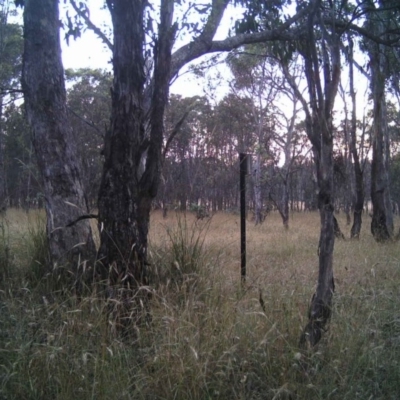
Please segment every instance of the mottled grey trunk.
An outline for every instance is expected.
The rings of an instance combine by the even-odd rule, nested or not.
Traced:
[[[144,48],[145,35],[144,30],[144,14],[147,4],[146,0],[108,0],[107,4],[111,14],[114,34],[113,57],[114,79],[112,93],[112,106],[111,127],[105,138],[105,160],[98,200],[100,237],[101,243],[99,253],[99,272],[102,278],[108,281],[110,296],[122,298],[121,308],[118,312],[121,324],[125,324],[123,319],[132,312],[132,308],[144,302],[136,301],[147,297],[138,296],[138,289],[148,283],[147,272],[147,241],[151,203],[157,192],[161,171],[161,154],[163,139],[163,115],[168,96],[170,63],[173,34],[171,27],[173,4],[172,0],[162,1],[160,13],[159,39],[155,52],[154,83],[151,101],[150,115],[146,115],[144,107],[144,94],[146,82]],[[131,314],[139,318],[141,314],[136,312]]]
[[[301,347],[307,344],[314,347],[320,340],[331,315],[332,301],[334,289],[333,264],[333,256],[335,237],[334,197],[333,174],[333,132],[332,111],[339,84],[341,71],[339,43],[341,38],[334,29],[330,32],[323,32],[320,46],[317,50],[316,38],[314,34],[314,23],[319,17],[320,0],[314,0],[314,8],[308,18],[308,41],[304,45],[302,53],[305,63],[305,70],[310,100],[310,109],[303,98],[302,102],[306,113],[306,128],[307,134],[312,144],[316,169],[318,188],[318,204],[320,215],[319,268],[317,289],[312,299],[309,311],[309,320],[303,331],[300,340]],[[322,79],[320,73],[320,56],[322,60]]]
[[[389,150],[388,135],[386,117],[385,94],[385,77],[382,55],[380,51],[380,46],[372,43],[369,53],[370,58],[371,80],[371,89],[373,101],[373,122],[371,138],[373,152],[371,166],[371,197],[373,209],[373,214],[371,224],[371,231],[375,239],[379,242],[386,241],[392,238],[393,234],[393,220],[392,209],[390,201],[390,193],[388,173],[388,154]]]
[[[367,41],[367,49],[369,58],[370,76],[370,85],[373,102],[373,124],[371,134],[372,150],[371,175],[371,198],[373,209],[373,214],[371,224],[371,231],[376,241],[381,242],[387,241],[391,239],[393,235],[393,218],[390,200],[389,180],[388,176],[389,154],[388,132],[386,118],[385,91],[385,85],[389,67],[384,46],[371,41]],[[378,13],[378,9],[373,1],[367,1],[361,5],[367,12],[367,18],[366,27],[373,34],[377,36],[381,36],[383,29],[382,20],[377,17]]]
[[[316,345],[320,340],[331,315],[331,308],[334,289],[333,264],[333,254],[335,238],[335,224],[333,194],[333,152],[332,127],[331,123],[328,125],[323,124],[315,127],[315,121],[313,130],[318,129],[321,133],[321,141],[318,147],[313,146],[314,156],[317,174],[318,192],[318,206],[320,214],[320,235],[318,252],[319,256],[319,269],[317,289],[312,299],[309,312],[309,321],[305,327],[300,339],[300,345],[301,347],[308,343],[312,346]]]
[[[62,64],[59,32],[60,24],[58,9],[58,0],[26,0],[24,12],[24,50],[22,83],[24,92],[27,117],[32,131],[32,140],[43,185],[47,220],[47,233],[53,266],[67,266],[77,272],[95,252],[89,220],[83,220],[69,227],[67,225],[88,211],[81,180],[81,168],[76,155],[75,142],[67,115],[63,68]]]

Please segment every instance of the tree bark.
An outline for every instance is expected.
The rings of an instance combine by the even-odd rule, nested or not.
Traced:
[[[371,231],[376,241],[381,242],[386,241],[391,239],[393,235],[393,221],[392,210],[390,202],[390,193],[387,164],[388,142],[387,136],[385,98],[385,78],[381,69],[379,46],[374,43],[375,50],[370,53],[371,81],[371,88],[373,99],[373,112],[374,120],[372,130],[372,147],[373,155],[371,165],[371,197],[373,208],[373,214],[371,224]]]
[[[390,200],[390,194],[388,173],[389,153],[388,133],[386,119],[385,92],[385,86],[388,66],[382,45],[369,41],[367,45],[370,60],[369,64],[371,73],[370,80],[371,91],[373,100],[373,122],[371,138],[372,144],[371,181],[371,198],[373,209],[373,214],[371,224],[371,231],[376,241],[383,242],[390,240],[393,236],[393,218]],[[376,13],[372,11],[375,7],[370,1],[364,4],[370,12],[368,15],[367,27],[374,34],[378,35],[382,32],[380,20],[373,20]]]
[[[340,67],[339,34],[333,29],[331,33],[324,32],[318,54],[316,41],[313,28],[316,21],[320,18],[319,9],[321,1],[317,0],[313,2],[314,7],[308,18],[308,40],[301,51],[305,62],[305,70],[310,100],[310,108],[301,96],[300,98],[306,113],[306,128],[307,134],[312,144],[318,184],[318,203],[321,225],[319,245],[319,271],[317,288],[310,305],[309,320],[301,335],[299,344],[302,348],[307,344],[314,346],[319,342],[330,318],[334,288],[333,265],[333,254],[335,238],[334,196],[333,173],[333,124],[332,111],[339,84],[341,65]],[[322,73],[324,86],[321,82],[319,53],[322,59]]]
[[[160,179],[164,108],[167,102],[172,41],[174,33],[171,24],[173,5],[173,0],[162,0],[160,13],[159,38],[155,51],[154,82],[149,120],[144,111],[144,94],[146,82],[144,48],[145,35],[144,30],[144,13],[147,3],[143,0],[108,0],[107,4],[111,14],[114,32],[113,57],[114,79],[112,93],[112,106],[111,127],[105,138],[105,159],[98,201],[100,237],[101,243],[99,251],[99,271],[101,278],[107,281],[111,297],[122,298],[122,309],[117,311],[120,323],[125,325],[124,319],[132,312],[132,307],[142,304],[146,297],[138,296],[138,288],[148,284],[147,269],[147,241],[151,203],[156,194]],[[136,312],[133,315],[140,319],[142,313]],[[150,121],[148,126],[145,121]]]
[[[84,220],[69,227],[65,227],[83,214],[87,214],[88,210],[81,179],[81,167],[76,157],[75,140],[67,117],[66,96],[60,46],[58,0],[26,0],[24,12],[24,49],[22,82],[25,99],[26,114],[32,130],[32,139],[43,184],[47,219],[46,226],[50,252],[53,266],[67,266],[77,273],[83,272],[80,267],[85,267],[87,260],[93,256],[95,251],[89,221]]]
[[[364,201],[364,190],[363,173],[357,149],[356,134],[357,127],[356,112],[356,93],[354,87],[354,76],[353,53],[353,42],[351,38],[349,38],[349,70],[350,92],[350,96],[352,101],[351,122],[350,132],[349,149],[353,159],[355,182],[355,194],[354,211],[353,224],[351,228],[351,238],[359,239],[362,225],[362,216]]]
[[[322,131],[320,144],[317,148],[313,145],[315,164],[317,173],[318,191],[318,206],[320,214],[320,234],[318,254],[319,254],[319,269],[317,289],[312,299],[309,312],[309,321],[304,329],[300,339],[300,346],[304,347],[308,342],[311,346],[315,346],[320,340],[331,315],[331,307],[334,289],[333,264],[333,254],[335,238],[335,224],[333,194],[333,148],[332,131],[328,130],[324,130],[324,125],[319,127]]]

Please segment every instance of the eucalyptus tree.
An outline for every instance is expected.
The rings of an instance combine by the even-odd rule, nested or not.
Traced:
[[[307,343],[313,346],[318,343],[330,318],[332,300],[334,289],[333,264],[333,253],[335,236],[334,198],[333,175],[333,141],[334,137],[333,120],[333,109],[340,79],[341,68],[340,47],[342,30],[336,28],[334,21],[344,13],[343,8],[321,0],[313,0],[309,2],[311,9],[303,22],[303,31],[297,42],[291,42],[277,46],[272,46],[271,52],[280,62],[282,72],[302,106],[305,116],[305,131],[311,143],[315,166],[318,192],[318,206],[320,214],[321,227],[319,245],[319,270],[318,285],[310,306],[309,321],[305,327],[300,342],[302,346]],[[303,94],[293,74],[289,69],[289,63],[295,53],[299,54],[303,62],[308,98]],[[327,21],[332,22],[328,26]]]
[[[301,344],[308,343],[314,345],[319,341],[331,314],[331,306],[334,289],[333,266],[333,254],[335,234],[338,227],[334,212],[334,169],[333,146],[334,138],[333,109],[341,74],[341,57],[340,53],[344,32],[351,31],[363,35],[373,42],[378,44],[382,42],[379,32],[362,28],[354,23],[361,15],[357,13],[359,9],[346,2],[327,2],[320,0],[310,1],[312,9],[309,13],[304,24],[304,30],[298,41],[290,43],[285,46],[277,46],[273,49],[280,59],[283,70],[303,106],[305,114],[306,131],[312,146],[316,171],[318,191],[318,204],[321,220],[321,229],[319,245],[319,276],[316,292],[312,299],[309,316],[309,321],[302,334]],[[299,88],[295,83],[287,67],[287,61],[294,52],[298,52],[303,59],[308,92],[308,99],[301,94]],[[362,11],[370,12],[370,9]]]
[[[320,214],[321,227],[319,245],[319,273],[317,289],[310,306],[309,321],[304,330],[301,340],[301,344],[309,343],[313,345],[319,342],[323,331],[330,317],[332,300],[334,289],[333,264],[333,255],[335,236],[335,223],[333,199],[334,195],[333,178],[333,109],[340,79],[341,68],[340,51],[341,32],[337,30],[333,23],[330,30],[322,23],[325,15],[335,17],[335,12],[340,14],[342,10],[335,10],[319,0],[311,1],[313,8],[307,17],[306,30],[306,37],[299,44],[298,50],[304,61],[304,68],[309,98],[307,103],[285,67],[284,70],[287,77],[293,84],[293,88],[297,93],[306,115],[306,132],[312,145],[318,186],[318,206]],[[315,24],[319,25],[319,39],[316,33]]]
[[[351,238],[359,238],[362,224],[362,215],[364,204],[364,200],[365,196],[364,191],[363,170],[360,158],[362,159],[362,150],[365,134],[365,130],[362,132],[360,153],[357,147],[357,100],[354,79],[354,41],[350,34],[348,38],[347,54],[345,54],[348,62],[349,86],[349,92],[351,103],[350,120],[348,125],[347,120],[347,103],[344,99],[346,117],[345,128],[348,132],[348,137],[349,149],[353,162],[355,185],[355,197],[353,207],[353,223],[351,229]]]
[[[387,81],[391,72],[391,64],[397,60],[390,53],[390,48],[367,38],[364,41],[364,46],[369,58],[371,96],[373,101],[372,149],[371,180],[371,197],[373,208],[373,212],[371,224],[371,231],[375,239],[379,242],[387,241],[393,237],[394,230],[393,217],[391,203],[388,171],[390,154],[389,136],[387,122],[387,112],[385,90]],[[387,40],[398,39],[398,10],[383,2],[375,2],[368,0],[362,4],[366,15],[365,28],[376,37],[380,37]]]
[[[50,252],[54,266],[71,266],[74,270],[74,275],[78,281],[86,263],[94,254],[94,245],[89,221],[85,220],[68,227],[66,226],[88,212],[82,181],[82,169],[77,156],[76,141],[68,117],[64,79],[64,72],[61,59],[58,0],[26,0],[24,12],[24,47],[22,84],[25,100],[26,113],[32,132],[32,139],[43,187],[47,219],[47,234]]]

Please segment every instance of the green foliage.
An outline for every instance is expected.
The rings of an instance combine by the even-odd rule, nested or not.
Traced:
[[[242,6],[246,9],[243,14],[243,18],[235,23],[235,28],[236,34],[245,33],[251,33],[263,31],[263,30],[276,28],[281,23],[280,19],[282,15],[284,6],[292,4],[290,0],[275,0],[269,1],[259,0],[255,1],[249,0],[235,0],[234,4]]]
[[[4,111],[5,122],[3,126],[6,133],[4,140],[4,167],[6,174],[6,184],[10,202],[12,206],[25,205],[29,206],[33,202],[37,203],[39,199],[41,190],[39,183],[37,166],[32,147],[29,128],[27,124],[22,106],[18,107],[12,102]]]
[[[19,85],[20,77],[22,66],[22,51],[23,47],[22,28],[20,25],[7,23],[7,15],[1,17],[2,20],[0,24],[0,90],[6,92],[10,89],[16,89]]]

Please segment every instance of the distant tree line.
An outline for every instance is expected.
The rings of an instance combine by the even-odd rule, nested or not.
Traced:
[[[170,143],[165,142],[163,168],[159,191],[153,203],[154,208],[173,210],[197,210],[199,206],[210,212],[222,211],[237,212],[239,208],[239,185],[238,144],[245,141],[254,163],[257,140],[251,114],[254,107],[250,98],[240,98],[229,92],[215,107],[204,97],[185,98],[179,95],[171,95],[165,118],[165,130],[172,135]],[[97,193],[100,185],[104,134],[109,126],[111,76],[106,70],[66,70],[68,112],[84,172],[83,177],[87,199],[92,209],[96,209]],[[7,207],[35,208],[44,206],[44,199],[23,107],[12,101],[3,107],[2,118],[2,145],[4,176],[4,197]],[[318,207],[314,165],[307,148],[301,145],[305,134],[303,125],[299,122],[296,126],[297,147],[303,149],[293,161],[288,179],[289,211],[315,211]],[[281,178],[283,173],[282,154],[274,144],[274,137],[280,139],[277,131],[269,141],[264,143],[260,185],[263,217],[277,208],[277,202],[282,198],[285,188]],[[338,129],[338,145],[343,150],[335,152],[334,180],[336,189],[335,210],[350,215],[354,202],[354,168],[343,131],[344,121],[342,130]],[[393,154],[391,158],[390,179],[392,190],[393,211],[398,212],[400,199],[400,164],[397,146],[399,135],[397,127],[399,114],[395,107],[391,106],[390,120]],[[364,210],[371,212],[369,191],[371,163],[367,157],[370,140],[367,133],[363,145],[366,149],[363,163],[365,196]],[[251,213],[255,211],[254,181],[251,173],[248,177],[248,207]],[[359,121],[360,129],[366,132],[372,128]],[[172,131],[183,118],[176,132]]]

